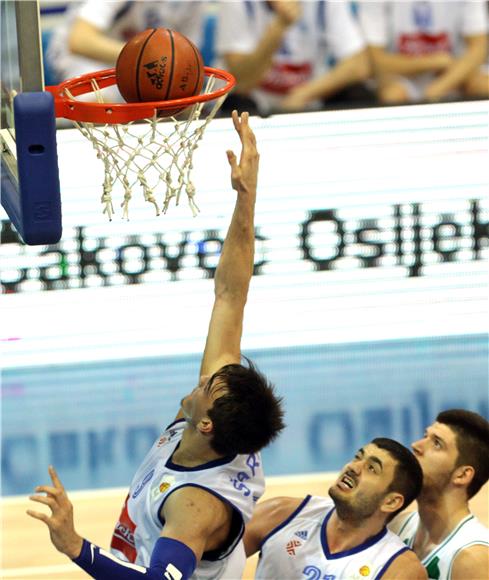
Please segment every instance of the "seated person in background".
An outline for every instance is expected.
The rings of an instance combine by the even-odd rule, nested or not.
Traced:
[[[421,101],[437,101],[468,96],[489,97],[489,76],[481,71],[481,65],[485,61],[487,52],[487,21],[484,1],[388,1],[358,1],[358,18],[367,43],[377,83],[377,90],[380,101],[387,104],[394,104]],[[475,82],[473,77],[482,75],[486,78]]]
[[[259,504],[246,528],[244,540],[247,557],[260,550],[260,556],[255,579],[292,579],[361,578],[372,579],[381,577],[385,580],[400,578],[415,580],[428,578],[417,556],[394,534],[386,529],[386,524],[415,499],[421,489],[423,476],[419,463],[408,449],[391,439],[377,438],[358,451],[350,463],[345,466],[335,483],[329,490],[330,498],[305,496],[307,498],[278,497]]]
[[[369,65],[364,41],[351,13],[349,2],[340,2],[281,0],[247,2],[239,0],[231,2],[220,2],[219,7],[216,38],[216,53],[222,61],[222,66],[236,76],[237,84],[235,91],[224,104],[227,109],[231,108],[242,99],[253,104],[256,112],[263,114],[321,109],[323,102],[347,87],[363,82],[369,76]],[[337,63],[329,68],[328,63],[333,57]]]
[[[194,1],[183,2],[174,0],[129,2],[122,0],[103,1],[99,0],[88,0],[72,5],[68,10],[64,23],[54,32],[45,57],[60,81],[97,70],[113,67],[123,46],[132,36],[149,28],[164,27],[174,29],[188,37],[199,47],[202,42],[203,21],[206,2]],[[122,100],[116,88],[104,90],[106,100]]]

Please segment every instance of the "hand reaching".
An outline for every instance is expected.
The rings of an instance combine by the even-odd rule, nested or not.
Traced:
[[[47,495],[33,495],[28,498],[31,500],[49,506],[52,512],[50,516],[43,513],[30,510],[26,512],[29,516],[42,521],[48,526],[52,543],[58,550],[73,559],[79,556],[83,545],[83,540],[76,532],[74,526],[73,507],[59,478],[54,468],[50,465],[49,472],[53,486],[37,486],[35,491],[44,493]]]
[[[302,15],[302,10],[301,3],[297,0],[269,0],[269,4],[280,20],[287,27],[292,25],[300,19]]]
[[[228,161],[231,167],[231,179],[232,187],[239,193],[247,192],[247,194],[256,194],[259,160],[259,154],[257,150],[255,136],[249,125],[249,113],[243,112],[240,117],[235,109],[232,113],[233,124],[241,140],[242,147],[239,164],[233,151],[229,150],[227,152]]]

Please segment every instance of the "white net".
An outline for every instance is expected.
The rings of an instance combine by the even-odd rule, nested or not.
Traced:
[[[118,183],[122,188],[123,200],[121,204],[123,218],[129,219],[129,204],[136,188],[141,190],[145,200],[153,205],[157,215],[166,212],[173,199],[178,206],[182,192],[186,194],[191,211],[195,215],[200,211],[194,200],[195,187],[191,179],[193,164],[192,159],[206,128],[219,109],[227,95],[223,95],[209,104],[203,102],[197,103],[185,111],[185,120],[179,120],[175,117],[159,117],[156,112],[152,118],[123,124],[98,124],[83,122],[74,122],[76,126],[92,144],[104,166],[104,177],[102,198],[103,210],[110,220],[114,214],[113,193]],[[211,93],[214,87],[215,77],[208,77],[204,93]],[[103,102],[103,98],[95,80],[92,80],[93,90],[99,102]]]

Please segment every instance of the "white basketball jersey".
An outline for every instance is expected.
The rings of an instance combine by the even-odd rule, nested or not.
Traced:
[[[245,562],[244,548],[241,541],[245,523],[249,521],[256,503],[263,494],[265,485],[260,454],[237,455],[216,460],[196,467],[188,468],[172,463],[172,456],[179,444],[186,425],[185,420],[179,420],[169,426],[149,452],[133,478],[125,503],[114,532],[111,544],[112,552],[121,559],[148,567],[155,542],[159,537],[164,524],[160,517],[161,508],[166,500],[175,490],[187,486],[200,487],[233,507],[233,518],[230,535],[226,546],[220,551],[206,552],[191,578],[198,580],[226,578],[241,578]]]
[[[385,528],[379,533],[355,548],[335,553],[329,551],[326,533],[326,526],[335,508],[332,500],[326,498],[307,496],[296,510],[264,539],[261,546],[260,558],[255,579],[286,580],[297,580],[301,579],[316,580],[376,579],[381,577],[393,560],[408,549],[397,536]]]
[[[457,555],[465,548],[475,545],[482,545],[489,546],[489,529],[479,522],[476,517],[471,514],[459,522],[459,523],[445,539],[438,545],[422,560],[422,564],[426,569],[430,580],[449,580],[451,577],[453,563]],[[413,512],[404,521],[400,527],[398,534],[403,541],[410,547],[413,546],[420,520],[418,512]]]

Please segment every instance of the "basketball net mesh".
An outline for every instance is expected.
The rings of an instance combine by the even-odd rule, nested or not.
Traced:
[[[195,188],[191,180],[192,159],[207,126],[214,117],[227,95],[223,95],[212,102],[210,110],[203,111],[205,102],[196,103],[184,113],[188,116],[185,120],[179,120],[174,117],[157,117],[157,110],[152,118],[121,124],[98,124],[74,121],[75,125],[92,144],[104,166],[104,177],[102,198],[103,212],[111,220],[114,214],[112,194],[117,182],[122,186],[123,198],[121,205],[124,219],[129,219],[129,205],[135,188],[141,188],[145,200],[153,205],[158,216],[161,212],[165,214],[173,198],[177,206],[184,190],[194,217],[200,211],[194,200]],[[91,82],[98,102],[105,102],[95,79]],[[210,76],[207,81],[204,94],[212,92],[215,82],[215,77]],[[72,95],[67,91],[68,98],[74,99]]]

